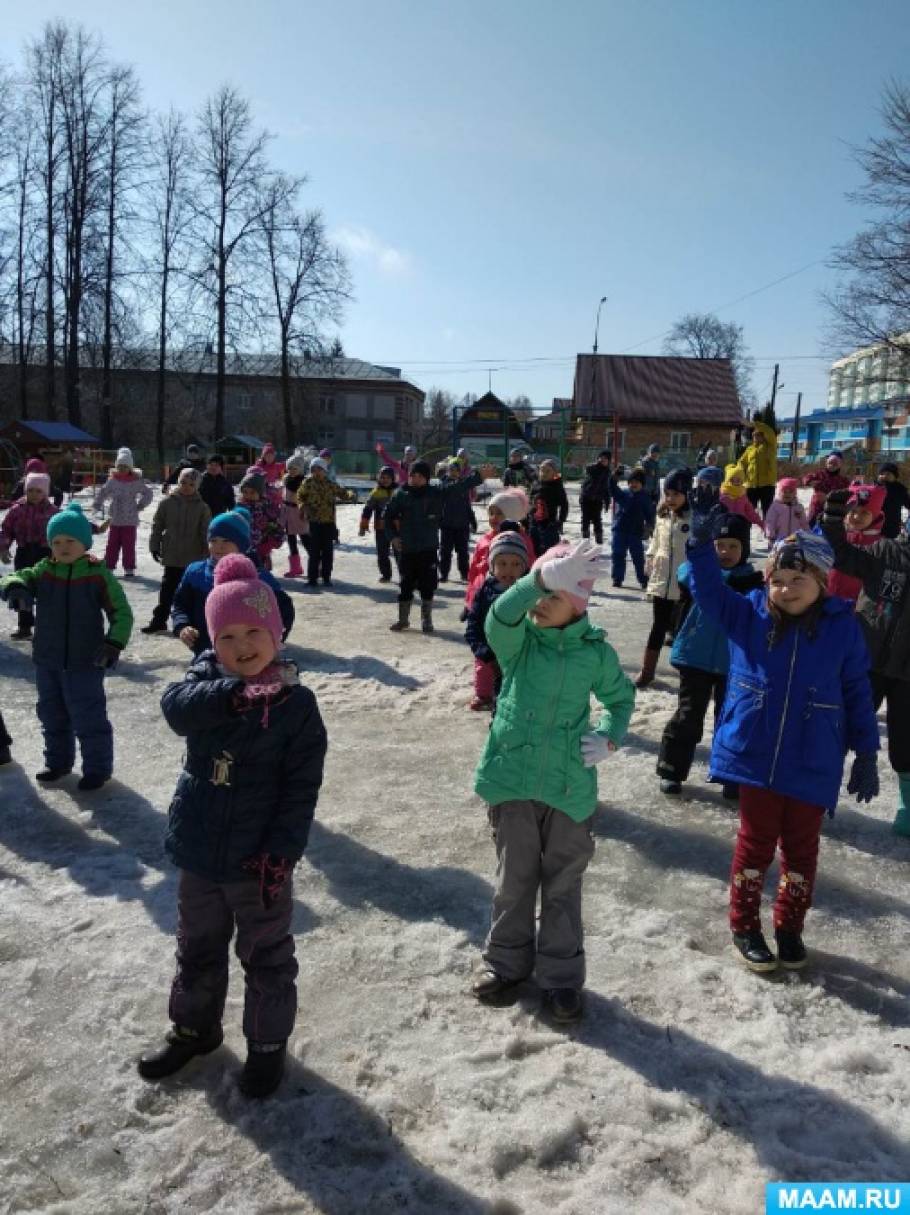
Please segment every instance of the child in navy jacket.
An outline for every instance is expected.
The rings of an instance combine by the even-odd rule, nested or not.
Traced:
[[[610,495],[616,507],[612,530],[612,582],[614,587],[621,587],[624,581],[627,555],[631,558],[640,587],[644,590],[647,585],[643,541],[655,524],[656,509],[650,495],[644,491],[645,473],[640,469],[634,469],[628,477],[628,490],[621,490],[614,475],[610,481]]]
[[[823,815],[836,807],[847,749],[856,752],[848,788],[862,802],[878,795],[877,756],[879,740],[868,675],[869,656],[851,603],[826,595],[826,582],[834,552],[825,539],[803,530],[774,546],[765,571],[767,589],[740,596],[724,583],[711,539],[714,514],[696,511],[689,551],[694,602],[727,633],[731,646],[726,701],[713,739],[710,778],[740,784],[740,825],[731,873],[730,916],[734,947],[752,970],[803,967],[807,959],[800,932],[812,898]],[[760,903],[765,872],[780,845],[780,875],[773,917],[779,956],[769,950],[760,926]]]
[[[327,737],[313,693],[298,683],[295,667],[278,659],[282,625],[276,599],[249,559],[236,553],[223,558],[215,569],[215,587],[206,601],[206,621],[215,649],[200,656],[182,681],[168,686],[160,702],[169,727],[186,740],[184,764],[169,811],[165,849],[180,871],[178,891],[177,972],[171,991],[169,1014],[174,1026],[162,1048],[139,1059],[139,1073],[148,1080],[174,1074],[194,1056],[214,1051],[224,1039],[221,1024],[228,986],[229,944],[236,925],[236,947],[246,978],[243,1026],[249,1052],[239,1083],[246,1096],[265,1097],[278,1086],[297,1009],[295,948],[291,930],[291,873],[305,848],[322,779]]]
[[[490,547],[490,572],[475,596],[467,616],[465,637],[474,655],[474,695],[468,707],[474,711],[494,710],[501,679],[501,673],[493,651],[486,638],[485,627],[486,618],[495,600],[528,571],[530,564],[526,544],[517,524],[504,522]]]

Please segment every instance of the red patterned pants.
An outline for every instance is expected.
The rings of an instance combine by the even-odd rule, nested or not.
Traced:
[[[754,931],[760,928],[760,906],[765,874],[778,846],[780,853],[780,877],[773,909],[773,927],[799,932],[811,903],[817,867],[820,831],[824,813],[823,808],[765,789],[741,785],[740,790],[740,824],[732,866],[730,892],[730,925],[734,932]]]

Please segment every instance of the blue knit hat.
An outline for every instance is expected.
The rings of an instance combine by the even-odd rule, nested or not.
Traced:
[[[53,541],[54,537],[60,535],[75,539],[88,550],[92,548],[93,536],[90,522],[84,515],[81,507],[78,503],[72,502],[64,509],[52,516],[47,525],[46,535],[49,544]]]
[[[234,543],[241,554],[245,554],[250,546],[251,536],[249,512],[241,508],[219,514],[212,519],[208,527],[208,539],[221,538]]]

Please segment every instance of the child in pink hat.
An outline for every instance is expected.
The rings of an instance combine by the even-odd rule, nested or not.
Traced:
[[[798,482],[796,478],[785,477],[778,480],[774,500],[768,509],[764,519],[763,529],[768,540],[773,544],[799,531],[808,529],[806,510],[797,498]]]
[[[851,485],[844,522],[847,543],[863,548],[872,546],[880,540],[884,519],[884,504],[887,492],[885,486],[880,484],[864,484],[855,482]],[[863,588],[863,581],[859,578],[834,568],[828,574],[827,589],[829,593],[856,602]]]
[[[245,973],[244,1031],[248,1044],[247,1060],[238,1082],[247,1097],[266,1097],[279,1085],[297,1008],[295,945],[291,930],[292,904],[291,873],[305,849],[322,778],[327,739],[314,694],[299,683],[295,666],[278,659],[283,625],[275,596],[247,557],[233,553],[218,561],[205,617],[214,648],[201,653],[181,682],[170,684],[162,698],[162,710],[171,729],[186,740],[184,764],[169,811],[165,849],[180,871],[178,890],[177,968],[168,1009],[173,1025],[162,1046],[142,1056],[137,1066],[141,1077],[152,1081],[175,1073],[194,1057],[215,1051],[223,1041],[222,1019],[228,988],[229,943],[236,927],[236,950]]]

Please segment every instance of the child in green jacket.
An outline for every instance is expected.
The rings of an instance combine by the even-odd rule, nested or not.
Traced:
[[[113,730],[107,716],[104,675],[114,667],[131,634],[133,616],[120,584],[104,563],[87,554],[92,542],[92,526],[76,502],[66,508],[52,516],[46,527],[51,556],[0,581],[0,598],[17,610],[35,610],[37,617],[33,650],[37,689],[37,712],[44,738],[45,767],[35,776],[42,784],[54,783],[70,773],[75,763],[77,738],[81,749],[83,775],[77,787],[84,792],[100,788],[113,775]]]
[[[595,847],[589,824],[597,805],[596,765],[622,742],[633,709],[635,692],[602,630],[592,625],[585,611],[594,580],[609,572],[609,557],[585,539],[573,547],[562,543],[542,554],[530,572],[495,601],[488,614],[484,631],[502,671],[502,692],[475,778],[475,791],[487,802],[499,860],[490,929],[483,953],[484,968],[471,987],[477,999],[495,1003],[535,971],[548,1010],[557,1021],[575,1021],[581,1016],[585,967],[581,910],[581,879]],[[590,725],[590,699],[592,692],[605,710],[595,729]],[[535,941],[535,912],[538,890],[542,899]]]

